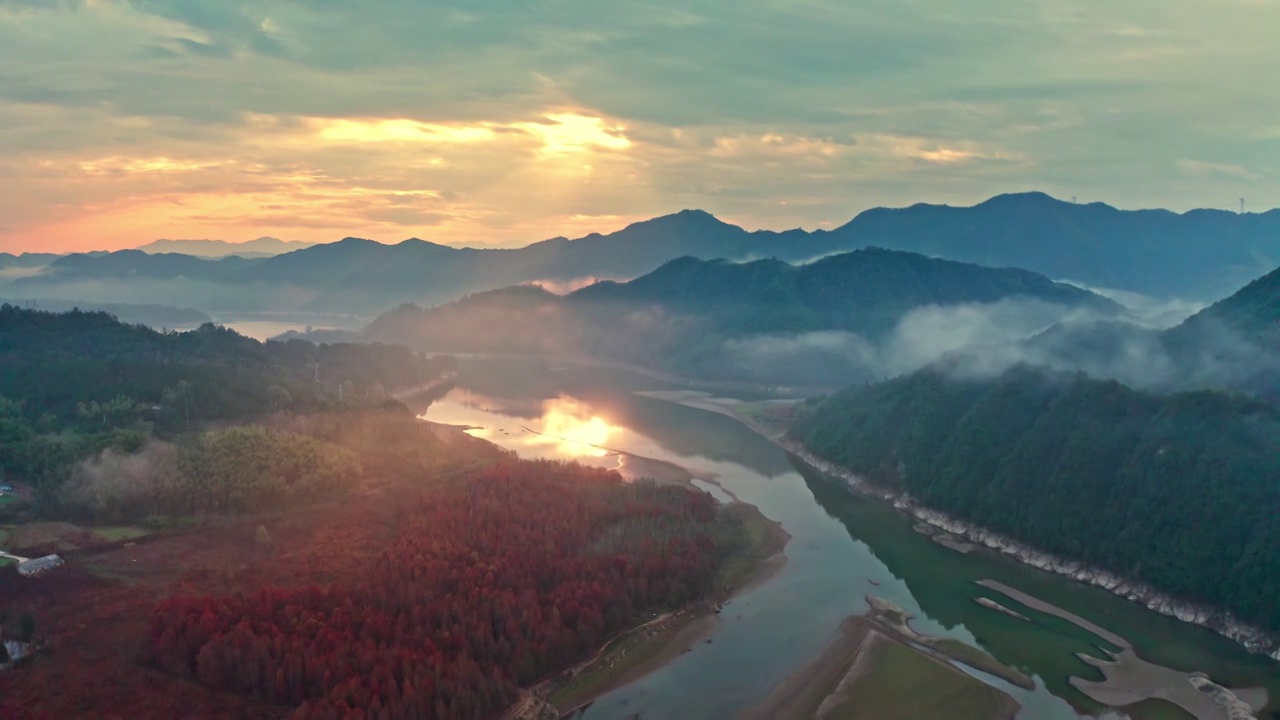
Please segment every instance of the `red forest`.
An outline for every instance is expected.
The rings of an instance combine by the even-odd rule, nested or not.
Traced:
[[[574,664],[644,613],[683,604],[708,591],[717,565],[731,542],[711,496],[681,488],[622,483],[615,473],[549,462],[507,462],[487,469],[457,485],[433,492],[403,514],[395,541],[367,569],[325,588],[288,589],[264,588],[248,595],[170,598],[155,611],[143,660],[174,676],[291,709],[291,720],[343,718],[465,720],[496,716],[515,700],[518,689]]]

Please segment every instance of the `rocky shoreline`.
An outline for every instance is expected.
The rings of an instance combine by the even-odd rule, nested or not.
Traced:
[[[1144,583],[1129,580],[1112,572],[1060,557],[920,505],[907,493],[894,491],[869,482],[846,469],[817,457],[799,444],[786,438],[775,438],[776,442],[789,452],[823,473],[840,479],[854,491],[889,503],[899,510],[926,524],[976,544],[1005,554],[1027,565],[1104,589],[1118,596],[1141,604],[1155,612],[1210,629],[1240,644],[1252,652],[1262,653],[1280,661],[1280,638],[1238,620],[1226,612],[1201,605],[1175,599]]]

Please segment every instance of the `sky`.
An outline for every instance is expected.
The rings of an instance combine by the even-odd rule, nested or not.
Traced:
[[[412,236],[450,244],[512,246],[560,235],[574,237],[685,208],[701,208],[748,228],[837,227],[865,208],[929,202],[971,204],[1001,192],[1036,190],[1124,207],[1206,207],[1264,209],[1280,205],[1280,0],[694,0],[676,1],[524,0],[0,0],[0,251],[70,251],[132,247],[160,238],[333,240],[354,235],[392,243]]]

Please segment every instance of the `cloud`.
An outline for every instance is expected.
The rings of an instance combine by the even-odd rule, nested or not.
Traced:
[[[1185,159],[1179,159],[1176,164],[1179,170],[1188,176],[1201,178],[1218,176],[1256,182],[1262,181],[1265,177],[1240,165],[1207,162]]]
[[[559,295],[565,295],[603,280],[620,281],[625,281],[625,278],[604,278],[592,276],[584,276],[568,279],[560,279],[546,278],[529,281],[529,284],[538,286],[547,291]]]
[[[509,244],[593,230],[575,217],[644,218],[684,207],[703,207],[754,228],[840,223],[868,206],[972,202],[1008,190],[1037,189],[1121,205],[1228,206],[1245,182],[1257,197],[1280,196],[1273,137],[1280,90],[1255,83],[1246,94],[1222,78],[1264,77],[1280,60],[1270,32],[1280,21],[1276,3],[1236,2],[1231,12],[1191,0],[1130,4],[1088,0],[1070,5],[981,0],[960,11],[944,0],[837,2],[832,0],[593,3],[585,0],[459,7],[408,0],[195,3],[182,0],[0,0],[0,184],[19,191],[0,201],[0,249],[116,247],[170,234],[240,238],[272,233],[289,213],[255,214],[261,206],[283,206],[324,240],[354,234],[392,240],[430,229],[436,241]],[[325,195],[342,186],[455,193],[435,217],[366,212]],[[112,160],[108,175],[83,171]]]
[[[886,337],[870,340],[851,332],[823,331],[794,335],[773,335],[726,341],[723,348],[726,361],[738,372],[770,379],[785,378],[794,383],[807,379],[812,383],[838,385],[883,379],[915,371],[950,354],[978,350],[985,367],[999,370],[1027,356],[1016,344],[1043,331],[1058,322],[1091,317],[1089,312],[1034,300],[1012,298],[996,302],[920,307],[906,314]]]
[[[1280,378],[1280,360],[1228,328],[1205,322],[1194,335],[1175,342],[1157,332],[1179,323],[1197,307],[1180,301],[1158,301],[1131,293],[1114,294],[1136,304],[1117,317],[1024,298],[1010,298],[996,302],[920,307],[906,314],[886,336],[870,340],[849,332],[824,331],[792,335],[759,336],[727,341],[722,345],[723,360],[734,375],[763,381],[838,386],[883,380],[934,365],[962,378],[989,378],[1021,363],[1067,371],[1083,371],[1094,377],[1115,379],[1133,387],[1160,391],[1225,386],[1243,388],[1259,386],[1259,378]]]
[[[1158,298],[1135,292],[1093,286],[1075,281],[1063,281],[1115,301],[1125,308],[1123,319],[1142,328],[1161,330],[1173,327],[1206,307],[1204,302],[1173,297],[1167,298]]]
[[[881,350],[856,334],[838,331],[819,331],[791,336],[758,336],[740,340],[728,340],[721,349],[735,377],[746,376],[769,382],[779,382],[838,385],[868,380],[879,374]]]

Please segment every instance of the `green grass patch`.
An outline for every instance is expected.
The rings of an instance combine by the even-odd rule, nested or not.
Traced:
[[[131,540],[152,534],[153,531],[137,526],[114,526],[110,527],[104,527],[94,528],[92,532],[110,542],[118,542]]]
[[[12,558],[6,557],[0,557],[0,568],[6,567],[10,565],[16,565],[17,561],[13,560]]]
[[[895,642],[881,642],[876,646],[870,670],[856,680],[839,701],[831,717],[875,718],[879,720],[915,720],[919,718],[971,718],[978,720],[1008,716],[1014,701],[999,691],[966,674]]]

